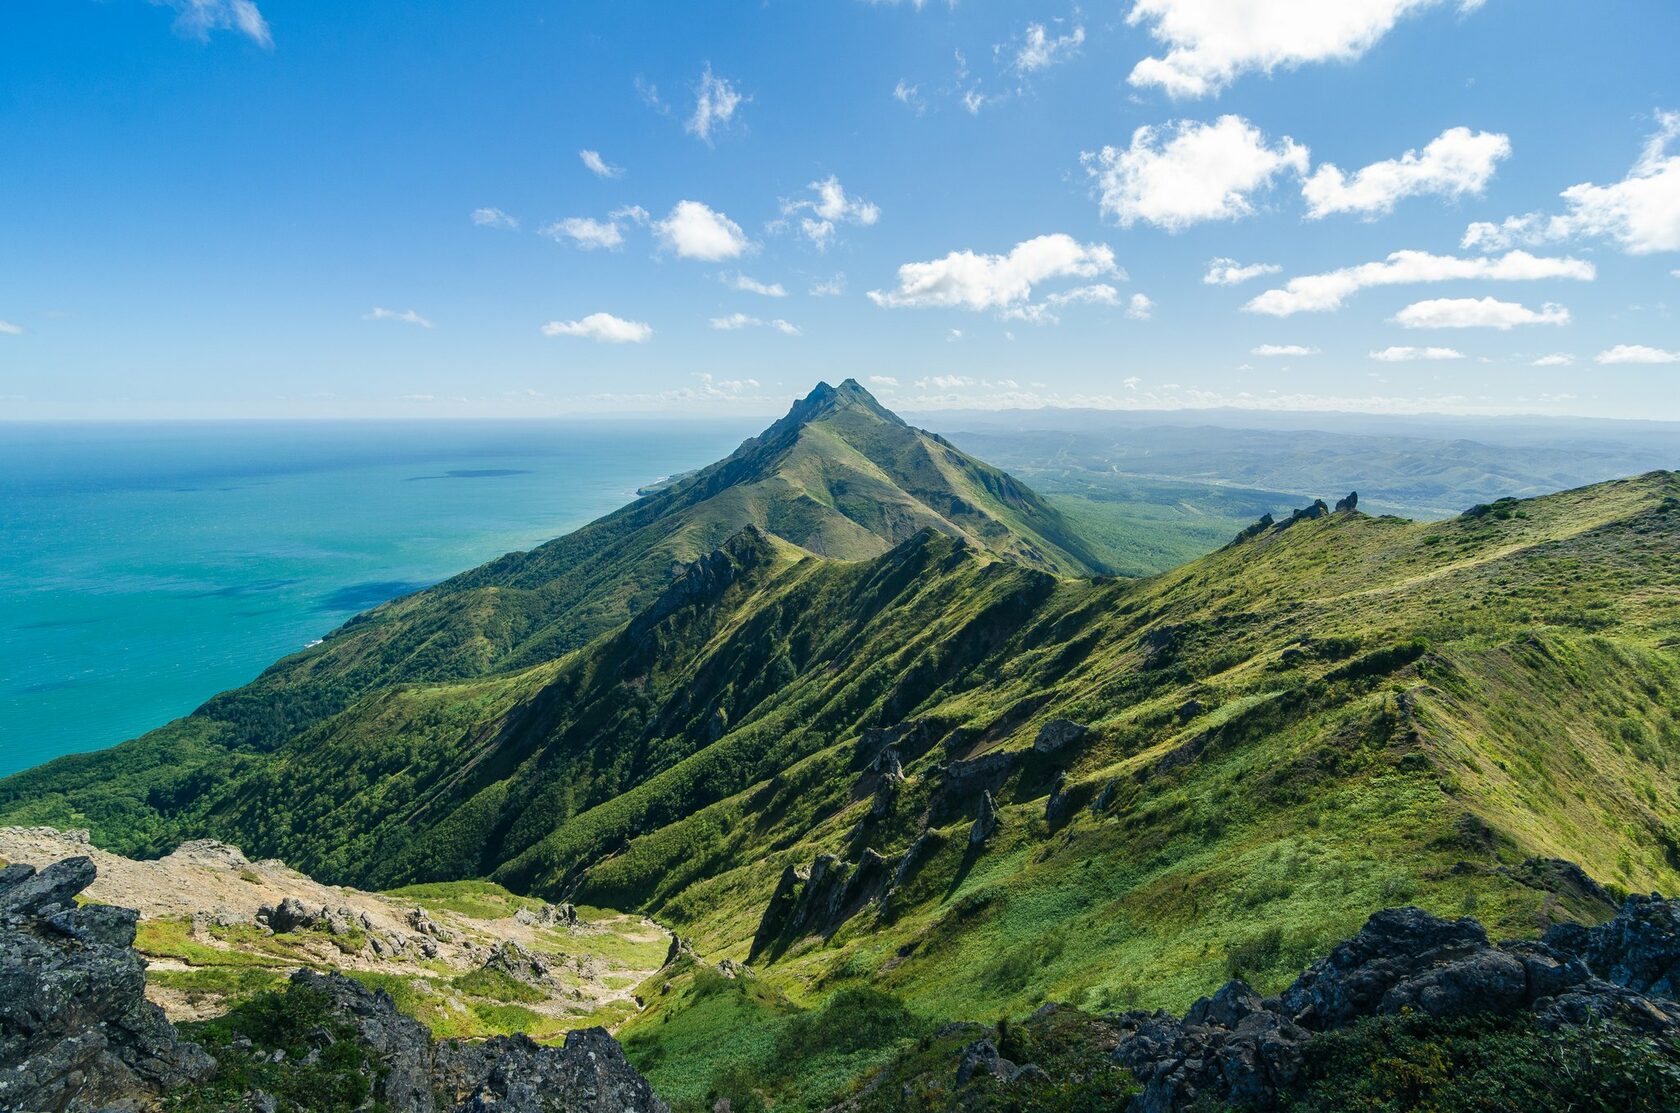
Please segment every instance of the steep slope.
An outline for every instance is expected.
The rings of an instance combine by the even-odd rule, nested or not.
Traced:
[[[1013,478],[963,454],[937,436],[906,425],[851,379],[836,387],[820,384],[781,419],[725,459],[662,487],[611,515],[529,552],[513,554],[358,616],[314,647],[280,661],[248,686],[214,697],[193,715],[109,752],[76,755],[0,782],[0,804],[64,794],[74,799],[100,798],[82,818],[122,851],[162,853],[177,840],[167,815],[248,762],[247,755],[274,749],[365,695],[405,683],[453,681],[533,667],[579,647],[648,606],[682,569],[749,525],[807,552],[844,560],[871,558],[927,528],[1022,564],[1073,577],[1103,570],[1061,516]],[[117,780],[135,789],[126,800],[111,799],[104,788]]]

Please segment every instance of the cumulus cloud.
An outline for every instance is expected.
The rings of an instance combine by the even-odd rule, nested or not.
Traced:
[[[1154,307],[1153,301],[1145,295],[1140,293],[1132,295],[1127,304],[1126,315],[1129,319],[1140,320],[1148,320],[1152,315]]]
[[[1332,164],[1322,164],[1301,185],[1310,218],[1317,219],[1335,213],[1358,213],[1369,217],[1389,213],[1402,198],[1420,195],[1460,196],[1483,193],[1499,162],[1512,154],[1508,136],[1456,127],[1445,131],[1421,150],[1408,150],[1400,157],[1370,164],[1349,175]]]
[[[365,320],[390,320],[413,325],[426,329],[434,328],[433,322],[425,318],[412,309],[398,311],[383,307],[376,307],[363,316]]]
[[[0,334],[9,335],[19,335],[23,334],[25,330],[22,326],[6,320],[0,320]]]
[[[1236,285],[1255,278],[1281,272],[1282,267],[1274,264],[1258,264],[1244,265],[1231,258],[1220,257],[1211,260],[1202,280],[1204,284],[1215,285]]]
[[[814,282],[809,290],[809,295],[815,297],[823,297],[840,296],[845,292],[846,278],[845,273],[838,273],[831,278]]]
[[[1658,112],[1656,132],[1650,136],[1637,162],[1622,181],[1604,186],[1587,183],[1572,186],[1559,194],[1568,207],[1567,213],[1548,216],[1537,212],[1511,217],[1501,222],[1476,222],[1469,225],[1462,240],[1462,247],[1487,251],[1504,250],[1515,244],[1537,245],[1581,237],[1602,237],[1617,243],[1625,252],[1636,255],[1680,250],[1680,154],[1670,154],[1670,147],[1680,134],[1680,112]]]
[[[709,323],[711,328],[718,330],[731,331],[752,327],[769,327],[790,336],[801,336],[801,330],[795,325],[783,319],[765,320],[738,312],[724,317],[712,318]]]
[[[1570,313],[1564,306],[1548,303],[1537,311],[1517,303],[1500,301],[1491,297],[1481,298],[1448,298],[1420,301],[1407,306],[1396,315],[1395,322],[1406,328],[1492,328],[1505,331],[1520,325],[1564,325],[1570,322]]]
[[[826,249],[832,241],[839,223],[870,227],[878,221],[880,214],[878,206],[859,197],[848,195],[835,175],[808,184],[808,188],[815,197],[782,201],[783,216],[799,219],[800,230],[818,249]]]
[[[1118,290],[1110,284],[1098,283],[1051,293],[1040,302],[1015,306],[1004,311],[1003,317],[1038,324],[1056,324],[1060,319],[1055,310],[1074,305],[1101,305],[1125,308],[1125,315],[1131,319],[1147,320],[1153,309],[1153,302],[1144,294],[1134,294],[1128,299],[1122,299]],[[952,330],[957,338],[961,336],[960,330]]]
[[[1135,65],[1128,80],[1136,87],[1158,87],[1174,98],[1214,95],[1243,73],[1293,68],[1307,63],[1356,60],[1384,37],[1401,17],[1445,3],[1449,0],[1136,0],[1126,19],[1133,26],[1143,25],[1167,50],[1163,56],[1146,58]],[[1456,0],[1462,12],[1477,8],[1483,0]]]
[[[709,65],[705,68],[696,90],[695,108],[685,126],[686,130],[710,144],[714,132],[726,128],[732,121],[738,108],[746,99],[728,80],[714,74]]]
[[[273,47],[272,37],[268,24],[253,0],[151,0],[154,5],[163,4],[173,9],[177,14],[175,25],[177,32],[206,42],[211,32],[219,30],[235,30],[265,49]]]
[[[1594,357],[1595,362],[1602,365],[1629,364],[1665,364],[1680,363],[1680,353],[1642,345],[1620,344],[1600,353]]]
[[[1297,357],[1318,354],[1319,349],[1300,345],[1286,345],[1264,344],[1251,349],[1251,355],[1266,357]]]
[[[1538,367],[1567,366],[1574,364],[1574,357],[1565,353],[1553,353],[1534,360],[1532,365]]]
[[[1368,263],[1321,274],[1293,278],[1281,288],[1267,290],[1244,305],[1246,311],[1276,316],[1288,316],[1298,312],[1319,312],[1340,309],[1348,297],[1368,287],[1471,279],[1513,281],[1563,278],[1590,282],[1597,276],[1593,264],[1571,258],[1538,257],[1520,250],[1497,257],[1461,258],[1408,250],[1391,253],[1384,261]]]
[[[1201,221],[1239,219],[1255,211],[1249,195],[1267,189],[1279,173],[1290,170],[1304,176],[1309,166],[1309,150],[1287,137],[1272,145],[1252,123],[1236,115],[1227,115],[1210,124],[1183,120],[1161,126],[1142,126],[1134,132],[1128,149],[1108,147],[1081,155],[1088,172],[1098,183],[1101,211],[1126,227],[1142,220],[1175,232]]]
[[[497,208],[489,207],[474,209],[470,216],[472,223],[478,226],[510,230],[518,228],[519,224],[518,219]]]
[[[716,262],[738,257],[748,251],[751,244],[739,225],[726,216],[697,201],[684,200],[677,203],[665,219],[654,223],[653,227],[665,247],[681,257]]]
[[[552,321],[543,325],[541,331],[545,336],[565,336],[589,339],[602,343],[642,343],[649,339],[654,330],[646,323],[624,319],[605,312],[596,312],[575,321]]]
[[[1085,41],[1084,27],[1076,24],[1070,33],[1065,35],[1052,35],[1043,24],[1035,22],[1029,25],[1018,48],[1013,65],[1016,70],[1022,73],[1029,73],[1045,69],[1072,56]]]
[[[1055,233],[1018,243],[1008,254],[979,254],[965,249],[933,261],[902,264],[897,270],[898,287],[890,291],[870,291],[868,295],[877,305],[888,308],[959,308],[972,311],[1005,310],[1029,301],[1034,285],[1055,278],[1092,278],[1105,275],[1121,276],[1111,248],[1102,244],[1081,244],[1067,234]]]
[[[867,380],[871,385],[897,387],[900,381],[895,377],[879,375],[870,375]]]
[[[539,234],[558,241],[569,241],[581,249],[592,250],[603,248],[612,249],[620,247],[624,241],[622,230],[616,221],[603,221],[582,217],[572,217],[554,222],[540,229]]]
[[[1424,360],[1454,360],[1466,358],[1463,353],[1451,348],[1443,347],[1427,347],[1393,346],[1382,350],[1370,352],[1370,359],[1386,362],[1402,362]]]
[[[720,275],[721,280],[732,289],[776,298],[788,296],[785,288],[779,283],[765,283],[752,278],[742,273]]]
[[[606,162],[598,151],[585,149],[579,151],[579,156],[584,165],[597,176],[604,179],[616,179],[622,177],[625,171],[622,167],[612,165]]]

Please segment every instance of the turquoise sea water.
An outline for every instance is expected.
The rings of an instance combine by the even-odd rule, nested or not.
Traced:
[[[512,550],[524,549],[577,527],[635,498],[638,485],[719,459],[764,423],[604,421],[508,422],[0,424],[0,776],[66,753],[108,746],[189,712],[214,693],[247,682],[276,658],[305,646],[357,612]]]

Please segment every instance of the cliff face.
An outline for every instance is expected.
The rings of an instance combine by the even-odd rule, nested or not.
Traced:
[[[75,1111],[148,1106],[168,1091],[206,1079],[217,1065],[198,1045],[182,1040],[158,1007],[145,1000],[145,964],[133,949],[137,912],[103,905],[76,906],[74,898],[94,880],[95,868],[90,858],[68,858],[39,871],[24,864],[0,869],[0,1109]]]

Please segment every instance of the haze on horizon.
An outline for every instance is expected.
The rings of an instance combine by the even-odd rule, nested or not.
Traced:
[[[494,12],[258,0],[16,0],[0,38],[0,126],[7,138],[0,225],[0,419],[248,417],[533,417],[588,413],[775,414],[819,379],[855,378],[900,412],[1081,406],[1680,419],[1680,80],[1671,57],[1680,11],[1652,0],[1611,7],[1485,0],[1377,0],[1320,11],[1284,0],[1132,0],[1112,5],[838,0],[727,6],[509,4]],[[1253,35],[1224,33],[1245,12]]]

